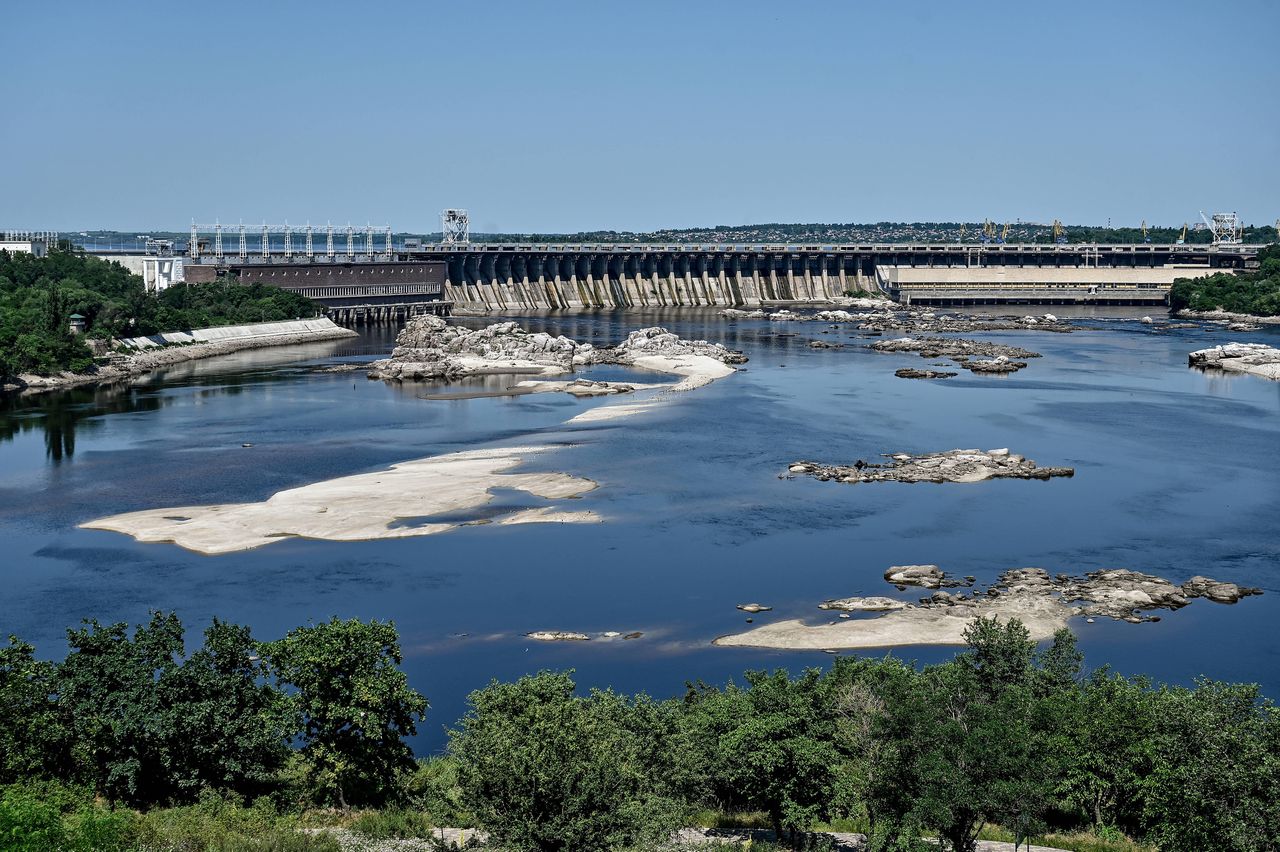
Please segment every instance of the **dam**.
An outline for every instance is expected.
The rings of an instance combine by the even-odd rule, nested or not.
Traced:
[[[1254,266],[1258,247],[1243,245],[950,244],[798,245],[670,244],[445,244],[421,246],[411,256],[443,263],[445,298],[457,306],[485,310],[530,310],[675,306],[762,306],[828,302],[844,296],[877,295],[921,303],[1046,303],[1163,304],[1174,279]]]
[[[1164,304],[1174,279],[1256,267],[1258,246],[1237,244],[968,244],[964,243],[798,244],[514,243],[464,242],[393,244],[389,229],[383,242],[349,240],[345,253],[330,243],[324,251],[276,250],[264,239],[261,252],[192,252],[186,261],[186,280],[198,283],[231,273],[246,282],[260,282],[294,290],[324,305],[338,322],[397,320],[419,313],[447,313],[453,308],[496,312],[631,307],[759,307],[831,303],[845,296],[876,295],[914,304]]]

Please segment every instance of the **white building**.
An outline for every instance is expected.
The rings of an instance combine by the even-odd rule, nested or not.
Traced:
[[[0,251],[6,251],[13,254],[20,253],[32,254],[38,257],[44,257],[47,253],[48,243],[42,240],[24,239],[0,239]]]
[[[148,292],[159,292],[174,284],[185,281],[183,261],[181,257],[146,254],[98,254],[101,259],[120,264],[128,271],[141,277]]]

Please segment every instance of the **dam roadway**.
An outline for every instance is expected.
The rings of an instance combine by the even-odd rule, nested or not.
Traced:
[[[1162,304],[1174,279],[1254,266],[1259,245],[1057,244],[597,244],[476,242],[426,245],[365,254],[192,258],[186,268],[202,277],[233,270],[243,281],[259,281],[299,291],[336,311],[338,319],[398,317],[423,311],[442,312],[453,306],[475,310],[505,311],[674,306],[761,306],[829,302],[848,295],[886,295],[899,301],[926,304],[1012,303]]]

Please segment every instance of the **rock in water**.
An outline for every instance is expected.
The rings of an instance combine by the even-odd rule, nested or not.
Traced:
[[[553,337],[544,333],[530,334],[514,322],[497,323],[480,330],[473,330],[450,324],[440,317],[423,316],[410,319],[397,336],[397,345],[390,358],[374,362],[370,367],[368,375],[373,379],[455,378],[476,374],[500,372],[535,372],[554,374],[571,370],[575,356],[586,346],[563,336]]]
[[[527,634],[528,638],[540,641],[588,641],[590,638],[587,634],[567,631],[534,631]]]
[[[905,602],[892,598],[880,596],[872,596],[868,597],[857,597],[829,600],[819,604],[819,608],[825,610],[839,610],[847,612],[879,612],[903,609],[911,606]]]
[[[833,480],[850,483],[887,482],[976,482],[991,478],[1046,479],[1053,477],[1070,477],[1074,475],[1074,468],[1056,467],[1041,468],[1033,461],[1009,452],[1006,447],[994,450],[962,449],[914,456],[904,453],[885,456],[892,461],[882,464],[870,464],[860,461],[852,465],[835,465],[806,461],[793,462],[788,469],[789,474],[807,474],[823,481]]]
[[[945,371],[923,370],[912,368],[903,368],[895,371],[895,376],[900,378],[917,379],[940,379],[953,377],[959,374],[953,372]]]
[[[884,573],[884,580],[899,586],[915,586],[933,590],[940,589],[944,584],[953,587],[960,584],[948,579],[945,573],[936,565],[908,565],[904,566],[893,566]]]
[[[1280,380],[1280,349],[1259,343],[1246,343],[1233,342],[1189,353],[1189,365],[1200,369],[1247,373],[1273,380]]]
[[[771,611],[773,607],[755,603],[748,603],[746,604],[740,604],[735,607],[739,610],[753,614],[762,612]]]

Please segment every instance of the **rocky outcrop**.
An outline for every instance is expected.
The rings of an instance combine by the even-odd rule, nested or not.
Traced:
[[[899,378],[918,379],[941,379],[953,377],[959,374],[954,372],[946,371],[924,370],[912,368],[903,368],[895,371],[894,375]]]
[[[552,375],[572,370],[574,358],[586,346],[563,336],[553,337],[544,333],[530,334],[514,322],[497,323],[478,330],[450,324],[439,316],[424,316],[411,319],[397,336],[391,358],[372,363],[368,374],[371,379],[414,379],[435,378],[450,379],[485,373],[535,373]]]
[[[910,605],[905,602],[892,598],[880,596],[870,596],[868,597],[854,597],[824,601],[818,605],[819,609],[828,610],[837,610],[849,612],[878,612],[891,611],[905,608]]]
[[[1252,595],[1261,594],[1261,589],[1249,587],[1241,587],[1234,583],[1217,581],[1203,576],[1196,576],[1181,585],[1182,593],[1188,598],[1204,597],[1217,603],[1232,604],[1238,602],[1241,597]]]
[[[748,311],[732,308],[726,308],[718,312],[720,316],[731,319],[762,319],[766,317],[765,311],[758,309]]]
[[[662,327],[650,327],[630,332],[625,340],[613,347],[590,350],[578,363],[614,363],[628,365],[637,363],[640,359],[657,356],[663,358],[676,359],[694,356],[707,357],[726,365],[745,364],[748,359],[743,353],[728,349],[721,344],[698,340],[686,340]]]
[[[527,634],[527,637],[539,641],[588,641],[591,637],[584,633],[565,631],[534,631]]]
[[[876,352],[914,352],[925,358],[950,358],[961,367],[976,373],[1010,373],[1026,367],[1025,359],[1040,357],[1039,353],[1008,345],[962,338],[923,337],[919,338],[906,337],[877,341],[869,346]]]
[[[745,363],[747,357],[718,343],[686,340],[662,327],[652,327],[636,330],[617,346],[600,348],[565,337],[527,331],[514,322],[497,323],[478,330],[452,325],[435,315],[413,318],[398,336],[391,358],[374,362],[369,369],[369,378],[389,380],[412,379],[453,379],[482,374],[525,374],[553,375],[596,364],[613,364],[644,367],[687,375],[700,359],[710,359],[725,374],[732,372],[726,365]],[[629,392],[636,387],[623,383],[593,382],[581,378],[556,389],[584,397]]]
[[[953,587],[961,584],[949,579],[938,565],[923,565],[893,566],[885,572],[884,579],[902,589],[908,586],[915,586],[923,588],[936,590],[945,585]]]
[[[1074,617],[1104,617],[1131,623],[1159,621],[1152,611],[1181,609],[1197,596],[1227,604],[1261,591],[1197,576],[1180,586],[1157,576],[1124,569],[1109,569],[1090,572],[1083,576],[1051,575],[1042,568],[1019,568],[1006,571],[987,588],[969,592],[946,592],[938,587],[948,585],[947,576],[935,565],[891,567],[884,577],[900,586],[913,585],[933,591],[914,605],[891,598],[852,598],[821,603],[820,608],[873,611],[865,602],[878,602],[885,615],[810,626],[793,618],[715,640],[716,645],[821,650],[883,647],[899,645],[940,645],[965,643],[965,630],[979,618],[1020,619],[1034,640],[1047,639]]]
[[[631,384],[595,381],[579,378],[565,384],[559,391],[578,397],[590,397],[630,393],[634,392],[636,387]]]
[[[887,463],[870,463],[860,459],[850,465],[835,465],[806,461],[793,462],[786,475],[809,475],[823,481],[833,480],[847,483],[896,482],[968,483],[994,478],[1037,479],[1046,480],[1055,477],[1071,477],[1075,469],[1063,467],[1040,467],[1033,461],[1002,448],[986,451],[975,449],[960,449],[921,455],[900,454],[884,456],[891,460]]]
[[[1192,352],[1189,356],[1189,365],[1205,370],[1246,373],[1273,380],[1280,380],[1280,349],[1259,343],[1246,343],[1232,342],[1218,346]]]

